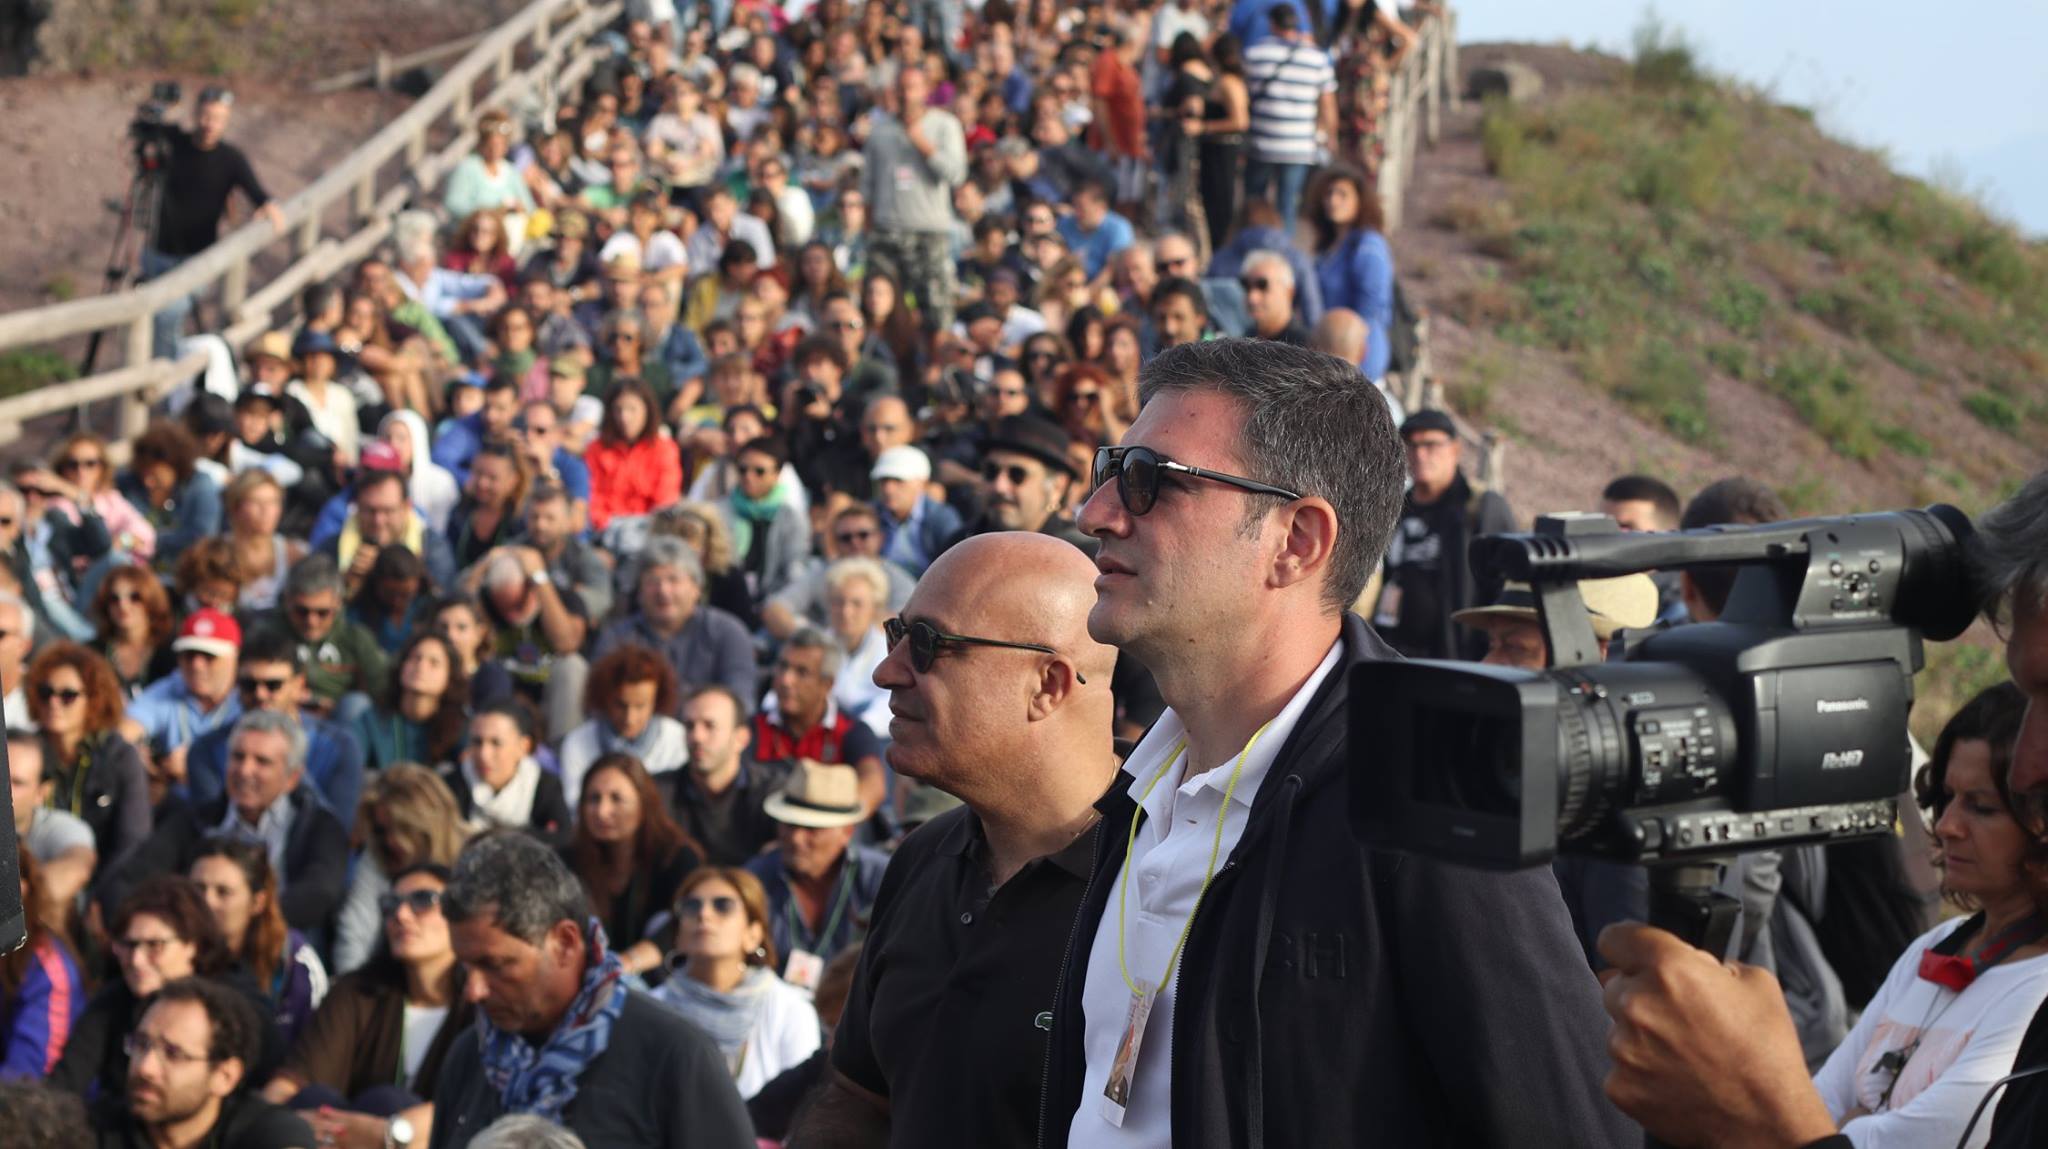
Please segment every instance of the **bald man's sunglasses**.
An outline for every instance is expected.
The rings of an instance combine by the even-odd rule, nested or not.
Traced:
[[[1302,499],[1300,494],[1253,480],[1176,462],[1147,447],[1099,447],[1095,454],[1091,493],[1114,479],[1117,485],[1117,493],[1127,512],[1134,516],[1142,516],[1153,508],[1164,475],[1170,473],[1217,482],[1257,494],[1271,495],[1288,501]]]
[[[888,649],[892,651],[908,637],[910,644],[910,655],[913,668],[919,674],[929,673],[941,649],[948,646],[982,646],[1032,651],[1058,656],[1058,650],[1041,644],[1015,642],[972,636],[944,633],[923,619],[906,624],[900,617],[884,620],[884,635]],[[1076,682],[1086,685],[1086,679],[1076,670]]]

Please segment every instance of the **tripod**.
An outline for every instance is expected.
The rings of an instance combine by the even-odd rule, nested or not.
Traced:
[[[167,158],[160,149],[145,143],[136,148],[136,164],[126,193],[118,208],[119,217],[99,294],[112,294],[138,274],[142,244],[155,235]],[[79,366],[79,377],[89,377],[94,369],[104,335],[104,331],[95,331],[90,336]],[[88,409],[82,404],[72,414],[72,429],[84,426]]]

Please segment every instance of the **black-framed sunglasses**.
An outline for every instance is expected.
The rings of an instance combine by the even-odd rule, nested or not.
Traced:
[[[56,700],[61,701],[67,705],[76,702],[84,696],[84,692],[78,689],[60,688],[45,683],[36,687],[36,693],[40,700],[46,703]]]
[[[682,917],[695,918],[704,916],[707,908],[718,916],[723,917],[732,916],[740,907],[739,899],[731,895],[713,895],[709,897],[690,896],[679,899],[678,908]]]
[[[1303,498],[1301,494],[1246,478],[1175,462],[1146,446],[1098,447],[1094,458],[1091,494],[1114,478],[1117,485],[1117,493],[1127,512],[1140,517],[1153,509],[1163,475],[1170,473],[1210,480],[1253,493],[1269,495],[1291,502]]]
[[[258,694],[278,694],[290,683],[289,677],[269,677],[243,676],[238,679],[239,689],[245,693]]]
[[[940,649],[948,646],[981,646],[1032,651],[1057,656],[1059,652],[1053,648],[1042,644],[1018,642],[946,633],[923,619],[907,623],[899,617],[884,620],[884,632],[887,648],[892,651],[907,637],[910,641],[911,666],[920,674],[929,673]],[[1086,679],[1076,670],[1076,682],[1086,685]]]
[[[993,483],[999,478],[1006,476],[1013,487],[1021,487],[1027,484],[1031,478],[1030,472],[1021,464],[1002,464],[992,461],[986,461],[982,467],[982,476],[986,482]]]
[[[381,916],[387,919],[395,915],[401,906],[409,909],[417,917],[439,908],[442,900],[442,891],[434,889],[418,889],[405,893],[386,892],[378,897],[378,906]]]

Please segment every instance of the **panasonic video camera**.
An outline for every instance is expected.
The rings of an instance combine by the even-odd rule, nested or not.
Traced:
[[[1351,738],[1371,783],[1352,787],[1352,822],[1361,841],[1493,869],[1543,864],[1560,851],[1640,863],[1671,863],[1889,831],[1910,770],[1907,718],[1923,637],[1949,640],[1970,626],[1976,604],[1964,544],[1973,530],[1966,516],[1950,506],[1915,510],[1657,534],[1623,533],[1604,515],[1547,516],[1532,533],[1479,538],[1470,547],[1474,568],[1531,584],[1553,659],[1544,672],[1440,661],[1378,662],[1356,667],[1351,684]],[[1739,570],[1719,621],[1652,632],[1614,662],[1601,662],[1577,579],[1730,564]]]

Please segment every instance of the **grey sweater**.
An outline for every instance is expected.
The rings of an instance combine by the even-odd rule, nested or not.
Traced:
[[[951,190],[967,177],[967,159],[963,127],[951,113],[932,108],[923,115],[923,130],[936,148],[928,158],[913,145],[900,118],[877,112],[864,153],[865,167],[863,181],[875,232],[946,233],[954,226]]]

